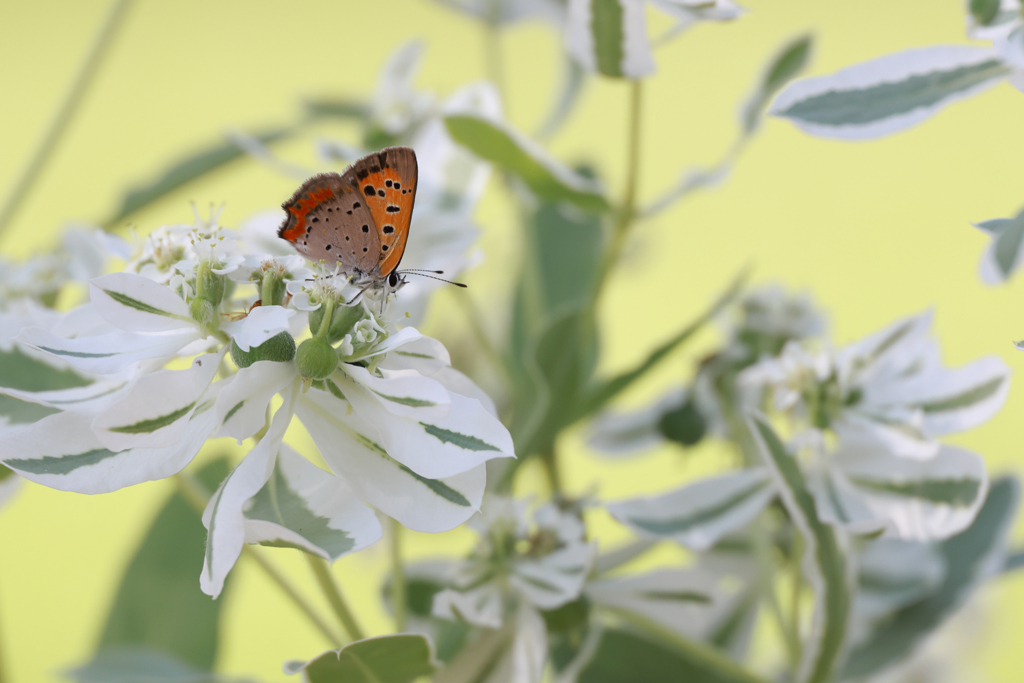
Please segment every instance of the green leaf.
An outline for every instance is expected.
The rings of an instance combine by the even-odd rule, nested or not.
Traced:
[[[765,107],[778,91],[787,83],[798,75],[806,67],[811,51],[813,41],[810,35],[795,39],[787,44],[772,60],[766,70],[752,97],[744,108],[741,119],[744,133],[748,135],[758,128]]]
[[[988,273],[983,272],[983,279],[987,274],[988,278],[994,280],[993,284],[1005,281],[1010,277],[1021,262],[1021,250],[1024,245],[1024,209],[1013,218],[989,220],[976,225],[993,236],[993,243],[985,256],[991,265],[995,265],[994,272]]]
[[[618,0],[591,0],[592,22],[592,30],[598,71],[606,76],[617,77],[623,76],[622,64],[624,55],[625,32],[623,24],[623,7]]]
[[[366,119],[370,114],[370,107],[364,103],[350,100],[320,99],[312,99],[304,102],[305,111],[310,118]]]
[[[663,414],[658,423],[658,429],[665,438],[685,446],[694,446],[702,440],[707,430],[707,422],[692,397],[682,405]]]
[[[215,683],[224,680],[214,674],[197,669],[169,654],[143,646],[122,648],[98,653],[89,663],[67,672],[65,674],[77,683]]]
[[[445,443],[449,443],[459,448],[472,451],[489,451],[500,452],[501,449],[471,435],[464,434],[425,423],[420,422],[426,433]]]
[[[634,369],[607,380],[600,381],[590,391],[583,408],[583,416],[591,415],[605,406],[608,402],[643,376],[657,365],[668,355],[687,340],[720,312],[726,306],[738,297],[745,285],[748,273],[744,271],[737,276],[723,294],[702,314],[674,337],[654,351],[640,364]]]
[[[623,630],[609,629],[603,633],[594,658],[581,670],[577,683],[665,683],[671,681],[690,681],[704,683],[763,683],[759,678],[741,668],[716,650],[694,643],[684,643],[677,637],[672,647],[668,642],[652,640]]]
[[[789,453],[772,428],[763,418],[754,417],[749,420],[751,429],[764,461],[771,471],[786,511],[804,540],[803,575],[814,591],[815,602],[810,635],[803,647],[796,680],[801,683],[826,683],[833,680],[841,665],[850,631],[853,589],[855,578],[853,569],[847,558],[844,538],[839,530],[822,522],[818,517],[816,503],[806,484],[805,478],[795,458]]]
[[[132,214],[202,176],[220,169],[232,162],[245,157],[245,152],[232,142],[225,142],[196,153],[183,159],[169,168],[158,178],[150,183],[131,190],[126,194],[118,211],[103,223],[108,229],[116,226]],[[258,140],[264,144],[271,144],[296,134],[298,127],[276,129],[254,136]]]
[[[453,115],[445,118],[445,123],[452,138],[481,158],[520,178],[539,198],[552,202],[569,202],[582,209],[594,212],[606,211],[609,206],[598,185],[594,182],[575,173],[552,158],[537,144],[504,124],[473,115]]]
[[[337,650],[330,650],[307,662],[290,662],[285,665],[286,673],[293,674],[303,671],[309,683],[408,683],[419,677],[433,674],[435,670],[429,641],[421,635],[398,634],[357,641]]]
[[[175,493],[157,516],[123,577],[99,642],[100,652],[128,646],[147,646],[176,657],[189,666],[208,672],[214,664],[218,645],[218,623],[223,600],[214,601],[200,591],[198,575],[201,568],[206,534],[199,515],[180,493]],[[227,459],[218,459],[202,469],[197,475],[210,490],[215,489],[228,472]]]
[[[1008,533],[1016,515],[1020,496],[1020,486],[1015,478],[1005,477],[993,482],[983,506],[971,527],[937,546],[947,565],[947,572],[943,583],[933,595],[896,612],[889,618],[876,624],[870,633],[852,652],[843,671],[843,678],[858,679],[866,678],[905,658],[948,617],[967,600],[974,590],[998,568],[1005,566],[1004,556]]]

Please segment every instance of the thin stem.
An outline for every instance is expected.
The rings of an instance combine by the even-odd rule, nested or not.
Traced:
[[[487,77],[496,87],[503,106],[506,107],[506,93],[504,71],[504,62],[501,47],[501,33],[497,20],[485,20],[483,23],[485,27],[484,38],[485,44],[484,48],[487,66]]]
[[[475,339],[487,358],[499,373],[506,389],[510,389],[512,385],[512,380],[507,366],[494,343],[485,330],[481,322],[481,317],[478,309],[468,294],[456,291],[455,296],[464,314]]]
[[[543,463],[553,498],[561,495],[563,491],[563,483],[559,468],[555,449],[552,447],[541,452],[541,459]]]
[[[406,627],[406,582],[402,554],[402,525],[392,518],[389,522],[390,548],[392,567],[392,599],[396,632],[402,633]]]
[[[595,281],[594,301],[595,305],[609,274],[619,261],[629,230],[637,216],[636,201],[636,191],[638,186],[642,95],[642,80],[635,80],[630,85],[630,110],[628,128],[627,159],[627,173],[622,202],[619,208],[608,248],[606,250]]]
[[[794,535],[791,562],[791,585],[790,608],[790,639],[799,649],[800,637],[800,597],[802,582],[801,560],[803,553],[803,536],[794,529]]]
[[[242,550],[244,555],[253,560],[278,587],[310,621],[332,645],[341,645],[344,641],[332,631],[325,621],[278,570],[265,558],[248,545],[243,545]],[[183,471],[174,475],[179,492],[201,517],[211,497],[209,490],[193,474]]]
[[[351,640],[364,640],[365,635],[355,618],[352,611],[330,571],[329,565],[322,559],[307,554],[307,559],[314,574],[329,604]]]
[[[791,670],[795,673],[799,664],[799,643],[794,641],[779,602],[773,581],[774,570],[768,538],[769,532],[762,523],[755,530],[753,536],[759,569],[760,591],[778,628],[785,645]]]
[[[115,0],[91,47],[62,103],[39,145],[0,210],[0,235],[5,230],[17,212],[38,178],[77,111],[85,94],[92,83],[131,5],[134,0]]]
[[[8,680],[5,674],[5,667],[6,661],[3,650],[3,633],[0,629],[0,683],[4,683]]]
[[[243,555],[254,561],[264,572],[309,620],[331,644],[340,646],[345,642],[326,622],[291,584],[288,579],[259,552],[249,545],[243,545]]]

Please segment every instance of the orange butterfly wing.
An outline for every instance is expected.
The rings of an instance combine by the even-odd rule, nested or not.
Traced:
[[[386,277],[398,267],[405,250],[414,204],[418,175],[418,169],[415,152],[409,147],[391,147],[365,157],[356,163],[353,170],[373,219],[380,239],[379,273],[382,278]]]

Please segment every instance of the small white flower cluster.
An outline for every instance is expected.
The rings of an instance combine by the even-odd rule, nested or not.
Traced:
[[[342,275],[314,272],[300,256],[262,254],[220,227],[216,213],[208,220],[162,228],[146,239],[122,272],[89,276],[89,301],[69,311],[19,320],[14,343],[25,352],[76,372],[81,381],[69,389],[38,391],[0,387],[1,394],[48,409],[42,419],[0,432],[2,464],[27,479],[62,490],[96,494],[174,475],[188,465],[207,441],[221,437],[256,440],[248,454],[214,493],[203,517],[210,536],[200,582],[205,592],[217,596],[244,543],[286,543],[331,560],[380,539],[381,527],[369,505],[415,530],[437,532],[457,527],[479,509],[485,485],[484,463],[492,458],[513,457],[511,437],[495,416],[491,399],[451,366],[445,347],[410,327],[398,329],[384,302],[348,304],[353,292]],[[323,471],[283,443],[294,416],[302,421],[331,471]]]

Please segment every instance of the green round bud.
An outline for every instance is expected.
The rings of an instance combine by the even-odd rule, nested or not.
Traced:
[[[285,362],[290,361],[296,356],[296,347],[293,337],[287,332],[282,332],[256,347],[251,347],[249,351],[243,351],[232,339],[230,352],[232,359],[239,368],[246,368],[258,361],[266,361]]]
[[[295,359],[302,377],[309,379],[323,379],[331,375],[338,366],[338,358],[336,352],[324,338],[310,338],[301,343],[296,352]]]
[[[689,400],[681,406],[662,415],[658,425],[659,429],[664,437],[686,446],[693,446],[700,442],[705,435],[707,428],[706,420],[697,407],[693,400]]]
[[[190,313],[193,319],[203,327],[209,326],[213,321],[216,314],[215,305],[207,299],[202,297],[196,297],[190,303]]]

